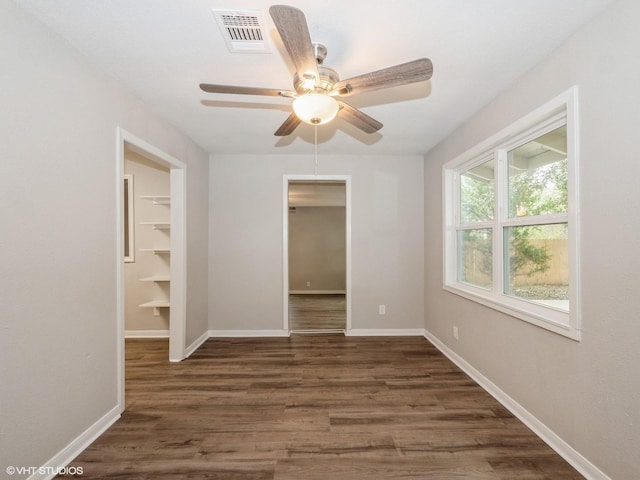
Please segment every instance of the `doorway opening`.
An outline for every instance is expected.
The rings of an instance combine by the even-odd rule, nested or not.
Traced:
[[[290,176],[284,176],[284,202],[283,221],[284,267],[283,278],[284,329],[292,333],[347,333],[351,327],[351,278],[350,274],[351,242],[350,176],[329,175],[325,176]]]
[[[117,304],[117,333],[118,393],[120,409],[124,411],[125,377],[124,372],[125,360],[126,302],[125,262],[135,262],[136,257],[145,259],[157,270],[136,280],[154,285],[151,291],[156,298],[149,298],[138,307],[168,320],[164,325],[168,326],[169,348],[169,361],[176,362],[185,359],[186,281],[186,225],[185,216],[186,194],[186,165],[178,160],[123,129],[117,128],[116,180],[116,198]],[[135,158],[140,164],[168,175],[168,191],[152,192],[136,191],[136,174],[125,174],[125,161],[127,157]],[[130,206],[137,197],[154,208],[149,218],[139,218]],[[134,223],[158,235],[146,237],[147,245],[136,242],[133,235]],[[158,330],[150,330],[146,336],[158,336]]]

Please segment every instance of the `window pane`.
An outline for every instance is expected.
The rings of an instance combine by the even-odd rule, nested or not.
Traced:
[[[509,218],[532,216],[567,212],[568,198],[567,165],[567,148],[566,125],[556,129],[508,152],[509,176]]]
[[[458,281],[489,289],[492,287],[492,229],[483,229],[463,230],[458,232]]]
[[[519,298],[569,311],[569,301],[568,224],[557,224],[514,227],[505,228],[505,263],[505,286],[504,293]]]
[[[491,160],[464,172],[460,177],[460,224],[466,224],[490,220],[494,218],[494,162]]]

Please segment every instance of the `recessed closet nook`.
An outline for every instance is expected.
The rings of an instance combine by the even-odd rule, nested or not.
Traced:
[[[171,206],[170,191],[170,172],[168,168],[136,152],[125,148],[124,168],[125,186],[124,190],[125,226],[125,337],[169,337],[170,303],[170,210]]]

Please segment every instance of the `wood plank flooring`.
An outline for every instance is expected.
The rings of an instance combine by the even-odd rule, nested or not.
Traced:
[[[293,331],[307,331],[312,332],[320,330],[346,330],[346,302],[344,294],[297,294],[293,295],[289,295],[289,328]]]
[[[181,364],[168,363],[168,341],[132,339],[126,341],[126,410],[120,419],[70,464],[83,467],[83,478],[118,479],[340,480],[381,479],[518,479],[527,480],[583,478],[568,464],[422,337],[350,337],[320,334],[294,335],[290,338],[211,339]]]

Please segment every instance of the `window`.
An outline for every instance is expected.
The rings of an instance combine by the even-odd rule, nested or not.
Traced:
[[[580,340],[579,306],[578,243],[577,140],[577,91],[576,87],[444,166],[445,219],[444,232],[445,257],[444,282],[445,289],[575,340]]]

